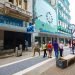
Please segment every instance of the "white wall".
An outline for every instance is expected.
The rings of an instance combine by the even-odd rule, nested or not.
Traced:
[[[27,0],[28,2],[27,10],[32,13],[33,6],[31,5],[33,5],[32,1],[33,3],[33,0]]]
[[[8,2],[8,0],[0,0],[1,3]]]

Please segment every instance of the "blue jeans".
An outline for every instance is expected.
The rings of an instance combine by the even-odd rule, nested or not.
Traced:
[[[58,58],[58,49],[54,49],[55,53],[55,56],[57,60]]]

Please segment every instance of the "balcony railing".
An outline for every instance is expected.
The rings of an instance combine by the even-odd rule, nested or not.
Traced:
[[[28,11],[21,8],[11,3],[7,2],[5,2],[5,6],[12,9],[17,11],[25,15],[33,16],[32,15],[29,11]]]
[[[4,4],[2,3],[0,3],[0,8],[4,8]]]
[[[3,14],[4,11],[4,13],[9,15],[10,14],[10,10],[14,12],[11,13],[15,14],[19,14],[18,15],[24,18],[26,17],[30,18],[28,17],[32,17],[32,13],[17,6],[9,2],[5,2],[4,4],[2,3],[0,3],[0,12],[1,10]]]

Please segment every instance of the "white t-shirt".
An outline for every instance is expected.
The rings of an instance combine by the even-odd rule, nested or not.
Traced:
[[[59,45],[60,50],[61,48],[62,50],[64,46],[61,42]]]

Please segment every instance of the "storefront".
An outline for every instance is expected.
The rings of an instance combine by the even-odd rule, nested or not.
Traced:
[[[56,22],[57,18],[56,20],[57,16],[56,18],[56,12],[46,0],[36,0],[35,3],[35,12],[36,14],[35,15],[39,18],[35,20],[35,31],[33,31],[37,33],[36,34],[34,33],[36,35],[33,36],[34,38],[33,42],[34,40],[35,42],[35,39],[39,41],[40,44],[44,42],[47,43],[50,41],[53,41],[55,38],[55,32],[57,32],[57,20]],[[38,6],[39,4],[39,8]],[[38,17],[39,15],[40,17]],[[39,11],[39,12],[38,13],[38,11]],[[40,15],[41,15],[42,16],[40,16]]]
[[[15,49],[16,45],[18,48],[21,43],[24,51],[25,47],[25,40],[28,41],[28,47],[32,46],[31,45],[31,34],[29,33],[16,32],[8,31],[4,31],[4,49]]]
[[[31,44],[31,34],[29,33],[27,33],[27,29],[26,26],[29,25],[29,22],[21,20],[21,19],[14,18],[10,16],[2,15],[0,15],[0,51],[2,49],[6,50],[11,49],[15,49],[16,46],[19,46],[19,44],[22,44],[24,50],[25,46],[25,40],[29,41],[28,42],[28,45],[30,48]]]

